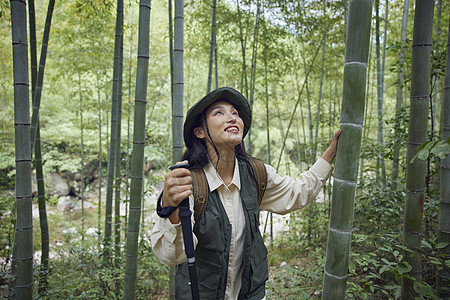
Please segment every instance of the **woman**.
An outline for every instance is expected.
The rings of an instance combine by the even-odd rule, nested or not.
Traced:
[[[264,210],[275,213],[284,214],[300,209],[316,197],[332,170],[331,163],[336,155],[337,141],[341,130],[337,131],[329,147],[309,171],[302,173],[297,179],[278,175],[273,167],[265,165],[267,173],[267,183],[264,195],[258,208],[258,188],[248,167],[249,157],[244,150],[243,139],[251,126],[251,109],[245,97],[232,88],[225,87],[213,91],[199,101],[188,111],[184,125],[184,138],[187,149],[183,157],[184,163],[188,162],[191,169],[202,168],[208,181],[209,195],[205,210],[200,220],[196,224],[192,216],[197,272],[201,299],[265,299],[265,282],[268,278],[267,259],[267,252],[259,230],[259,211]],[[175,283],[176,299],[191,299],[186,258],[178,213],[174,211],[167,219],[159,218],[152,231],[151,238],[153,250],[162,262],[169,266],[178,265]],[[179,168],[171,171],[165,176],[164,189],[159,205],[163,207],[177,207],[180,202],[189,197],[191,210],[194,205],[192,180],[189,169]]]

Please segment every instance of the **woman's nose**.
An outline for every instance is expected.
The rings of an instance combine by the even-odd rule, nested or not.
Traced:
[[[236,122],[237,118],[236,115],[230,113],[228,117],[228,122],[232,122],[232,123]]]

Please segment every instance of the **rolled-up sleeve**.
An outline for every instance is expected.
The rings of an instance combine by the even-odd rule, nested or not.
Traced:
[[[260,206],[260,209],[279,214],[285,214],[302,208],[315,198],[318,194],[326,181],[330,176],[332,171],[332,167],[328,162],[321,158],[307,171],[302,173],[301,173],[297,179],[287,176],[280,176],[272,166],[266,165],[267,175],[267,185],[265,193]]]
[[[177,265],[187,261],[187,258],[184,249],[184,242],[182,232],[181,223],[177,224],[172,224],[168,218],[158,218],[151,232],[151,242],[152,248],[155,254],[165,265],[170,266]],[[191,213],[192,211],[191,221],[192,227],[194,223],[193,210],[193,197],[189,197]],[[197,239],[194,233],[193,235],[194,241],[194,245],[197,246]]]

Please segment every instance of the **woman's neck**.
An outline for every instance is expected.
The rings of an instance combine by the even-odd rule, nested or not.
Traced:
[[[235,161],[235,155],[234,151],[225,151],[218,149],[220,157],[217,154],[217,153],[212,145],[208,147],[208,152],[209,158],[212,164],[215,168],[217,172],[226,185],[230,184],[233,178],[234,173]]]

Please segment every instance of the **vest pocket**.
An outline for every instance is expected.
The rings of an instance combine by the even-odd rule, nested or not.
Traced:
[[[217,266],[211,265],[206,264],[199,261],[198,266],[197,272],[198,276],[198,281],[200,286],[200,299],[216,299],[220,290],[221,290],[220,286],[221,276],[221,268]]]
[[[268,263],[267,256],[268,252],[261,238],[260,234],[257,234],[252,243],[252,248],[250,258],[250,268],[251,268],[250,272],[251,284],[250,291],[253,291],[265,283],[268,278]]]
[[[211,233],[217,233],[222,232],[222,222],[218,214],[215,210],[211,209],[207,206],[202,217],[199,222],[194,225],[194,231],[198,240],[198,245],[208,250],[218,251],[222,251],[224,242],[219,234],[215,240],[211,240]]]
[[[196,269],[197,277],[199,288],[200,299],[217,299],[220,289],[219,284],[220,286],[221,270],[215,265],[210,265],[206,263],[200,261],[196,261]],[[179,267],[176,274],[176,299],[187,299],[192,300],[191,292],[189,271],[187,263],[182,263]]]

